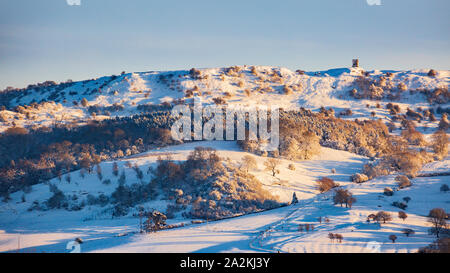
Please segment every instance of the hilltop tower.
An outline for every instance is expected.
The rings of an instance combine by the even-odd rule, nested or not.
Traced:
[[[353,59],[352,62],[352,67],[357,68],[359,67],[359,59]]]

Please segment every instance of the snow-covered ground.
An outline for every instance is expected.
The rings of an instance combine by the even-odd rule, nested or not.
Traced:
[[[22,202],[22,192],[13,193],[11,202],[0,204],[0,251],[45,252],[66,252],[65,245],[76,237],[83,238],[82,251],[87,252],[298,252],[352,252],[371,251],[366,247],[369,242],[379,243],[382,252],[412,252],[432,242],[434,237],[428,234],[429,225],[426,221],[427,212],[435,206],[450,210],[450,195],[439,191],[440,186],[444,183],[450,184],[450,176],[413,178],[413,187],[396,191],[393,197],[383,196],[384,187],[395,187],[394,175],[381,177],[362,184],[350,183],[349,176],[359,171],[368,159],[343,151],[322,148],[321,154],[312,160],[295,162],[283,161],[280,167],[280,174],[275,178],[263,168],[264,157],[256,157],[259,169],[251,171],[272,193],[278,195],[282,201],[289,202],[294,191],[300,200],[298,204],[235,218],[200,224],[193,224],[179,215],[167,223],[186,223],[185,227],[166,230],[151,234],[138,234],[139,218],[131,216],[113,219],[106,209],[98,206],[87,206],[79,211],[52,210],[48,211],[26,211],[36,199],[41,202],[51,197],[48,183],[34,185],[30,193],[25,194],[26,201]],[[149,179],[146,169],[156,163],[158,156],[170,154],[175,160],[185,160],[188,153],[198,146],[215,147],[221,156],[229,159],[237,165],[246,153],[238,150],[236,142],[212,141],[191,143],[154,150],[118,161],[119,169],[126,172],[127,184],[136,183],[138,179],[133,170],[125,166],[126,162],[138,165],[145,174],[145,180]],[[112,162],[102,162],[101,166],[104,179],[110,178],[113,183],[106,185],[101,183],[94,172],[81,178],[78,171],[71,173],[72,182],[55,179],[49,182],[55,184],[66,194],[75,194],[81,199],[90,194],[96,196],[102,193],[109,194],[117,187],[117,180],[112,174]],[[357,200],[352,209],[348,209],[333,205],[330,194],[320,194],[315,188],[315,181],[324,176],[330,177],[353,193]],[[381,210],[392,212],[393,221],[385,224],[366,223],[367,216]],[[398,209],[390,205],[394,201],[400,201],[407,196],[411,198],[406,211],[409,217],[404,221],[397,217]],[[450,159],[425,165],[423,171],[449,169]],[[156,200],[143,205],[164,211],[167,205],[165,200]],[[327,237],[329,232],[343,234],[343,243],[331,242]],[[301,233],[298,229],[300,224],[315,224],[314,231]],[[405,228],[412,228],[416,233],[408,238],[400,232]],[[399,238],[394,245],[388,238],[391,233]],[[295,164],[295,172],[286,168],[289,163]],[[319,217],[330,221],[319,223]]]

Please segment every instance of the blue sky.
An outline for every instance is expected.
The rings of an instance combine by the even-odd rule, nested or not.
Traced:
[[[349,66],[353,57],[359,57],[365,69],[404,69],[423,68],[450,69],[450,0],[381,0],[382,6],[369,6],[365,0],[222,0],[158,0],[81,0],[81,6],[68,6],[65,0],[0,0],[0,89],[8,86],[23,87],[28,84],[47,80],[64,81],[68,79],[79,80],[131,71],[167,70],[235,65],[264,65],[283,66],[292,69],[315,70]]]

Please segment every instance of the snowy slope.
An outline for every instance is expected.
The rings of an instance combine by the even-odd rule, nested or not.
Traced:
[[[283,201],[289,202],[294,191],[301,201],[296,205],[240,217],[202,224],[190,225],[190,220],[178,216],[167,223],[186,223],[186,227],[163,231],[153,234],[138,234],[138,218],[131,216],[112,219],[105,209],[98,206],[87,206],[83,210],[70,212],[62,210],[40,211],[26,211],[34,200],[42,201],[50,197],[49,187],[44,184],[35,185],[30,193],[26,194],[26,203],[21,202],[22,191],[12,194],[12,201],[0,205],[0,251],[15,251],[19,245],[23,252],[64,252],[67,243],[77,237],[84,238],[83,251],[90,252],[302,252],[357,252],[366,251],[367,242],[379,242],[383,252],[413,252],[433,241],[433,236],[426,233],[429,226],[424,217],[431,208],[440,207],[450,211],[449,195],[438,190],[443,183],[450,183],[450,177],[415,178],[411,188],[400,190],[390,198],[381,194],[386,186],[395,188],[394,176],[380,177],[363,184],[356,184],[349,182],[350,175],[360,170],[367,159],[347,152],[323,148],[320,155],[309,161],[290,162],[296,166],[295,172],[287,169],[288,160],[282,163],[280,176],[275,178],[262,168],[265,158],[256,156],[259,170],[251,171],[271,192],[280,196]],[[138,182],[133,170],[123,167],[128,161],[144,170],[156,162],[157,156],[170,154],[175,160],[184,160],[189,152],[196,146],[214,146],[221,156],[226,156],[236,165],[246,153],[239,151],[235,142],[200,142],[186,144],[154,150],[119,161],[119,167],[126,170],[128,184]],[[84,180],[75,172],[71,174],[72,182],[52,180],[65,194],[72,193],[79,195],[80,199],[89,194],[110,193],[118,184],[111,174],[111,162],[103,162],[101,165],[105,178],[111,178],[112,184],[104,185],[97,179],[96,174],[87,174]],[[314,187],[314,181],[323,176],[331,177],[344,187],[350,189],[358,201],[351,210],[333,205],[329,194],[320,194]],[[366,216],[380,210],[391,211],[394,221],[387,224],[366,223]],[[406,196],[412,197],[406,212],[410,215],[404,222],[396,217],[398,209],[390,205],[394,201],[399,201]],[[449,164],[450,158],[424,166],[424,171],[438,169]],[[156,200],[143,205],[149,208],[157,208],[164,212],[166,200]],[[327,237],[329,232],[342,234],[345,240],[341,243],[331,242]],[[298,224],[315,224],[315,232],[298,232]],[[412,228],[417,233],[408,239],[400,233],[403,228]],[[399,239],[395,244],[389,243],[389,234],[396,234]],[[318,217],[331,219],[329,223],[318,223]],[[331,173],[333,167],[337,172]]]
[[[0,203],[0,228],[5,231],[0,236],[4,241],[8,237],[13,237],[20,233],[24,233],[23,237],[44,230],[49,231],[53,229],[62,230],[68,227],[84,225],[89,226],[98,221],[111,220],[111,213],[108,207],[88,206],[79,211],[52,210],[48,211],[27,211],[36,200],[42,203],[52,196],[48,184],[54,184],[67,195],[75,195],[79,198],[71,203],[79,203],[86,199],[89,194],[95,196],[102,194],[110,195],[118,185],[117,178],[112,175],[112,162],[104,162],[100,164],[103,175],[103,180],[110,179],[112,184],[106,185],[98,179],[95,171],[91,174],[86,173],[84,178],[80,177],[80,171],[70,173],[71,183],[67,182],[64,175],[61,181],[57,178],[42,184],[34,185],[30,193],[18,192],[11,194],[12,200],[8,203]],[[317,192],[314,187],[314,181],[324,176],[328,176],[343,184],[348,183],[350,175],[359,170],[366,161],[363,157],[346,152],[323,148],[322,153],[313,160],[296,162],[284,161],[280,167],[281,172],[279,176],[273,178],[264,168],[263,163],[267,158],[255,156],[258,162],[258,169],[251,171],[263,184],[266,189],[279,196],[282,202],[290,202],[294,191],[299,199],[308,199],[315,196]],[[238,166],[243,156],[249,154],[238,150],[237,142],[212,141],[191,143],[154,150],[118,161],[120,171],[124,170],[127,178],[126,184],[130,185],[139,181],[134,171],[124,165],[128,162],[138,166],[144,173],[144,181],[150,180],[150,175],[145,172],[150,166],[154,167],[159,156],[171,155],[174,160],[185,160],[188,154],[197,146],[215,147],[221,157],[230,159],[232,163]],[[164,212],[167,205],[167,200],[158,200],[142,204],[147,208],[153,208]],[[137,228],[137,219],[130,214],[122,220],[115,220],[105,225],[124,222],[131,223],[135,232]],[[10,243],[0,244],[0,250],[4,251],[16,247],[16,243],[13,239]],[[179,215],[175,218],[168,221],[170,223],[190,222]],[[292,163],[297,167],[295,171],[287,169],[288,163]],[[336,173],[331,173],[332,168],[336,168]],[[25,196],[25,202],[22,202],[22,196]],[[58,219],[65,219],[61,223]],[[24,244],[29,239],[24,239]],[[120,232],[126,232],[126,228]]]

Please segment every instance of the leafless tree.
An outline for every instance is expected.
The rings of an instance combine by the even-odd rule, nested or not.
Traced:
[[[271,171],[273,176],[275,177],[276,174],[279,173],[279,170],[276,168],[280,165],[281,161],[275,158],[268,158],[267,161],[264,162],[264,164],[266,168],[265,170],[267,171]]]
[[[356,200],[354,197],[353,197],[351,192],[345,189],[340,188],[336,190],[335,189],[335,194],[333,198],[334,204],[340,204],[342,208],[343,203],[344,204],[346,205],[346,208],[351,208],[354,202],[355,204]]]
[[[242,168],[243,168],[247,171],[245,172],[249,172],[249,170],[257,168],[257,163],[256,159],[253,156],[247,155],[242,158]]]
[[[440,208],[435,208],[431,210],[430,211],[428,217],[428,222],[429,222],[433,225],[432,232],[432,233],[436,234],[437,238],[439,238],[439,235],[441,231],[447,227],[447,223],[446,221],[447,215],[444,209]]]
[[[392,217],[390,213],[383,211],[381,211],[376,214],[374,219],[379,223],[381,223],[382,220],[383,222],[384,223],[385,223],[389,221],[392,221]]]
[[[390,239],[394,244],[397,238],[397,236],[395,235],[390,235],[389,237],[389,241]]]

